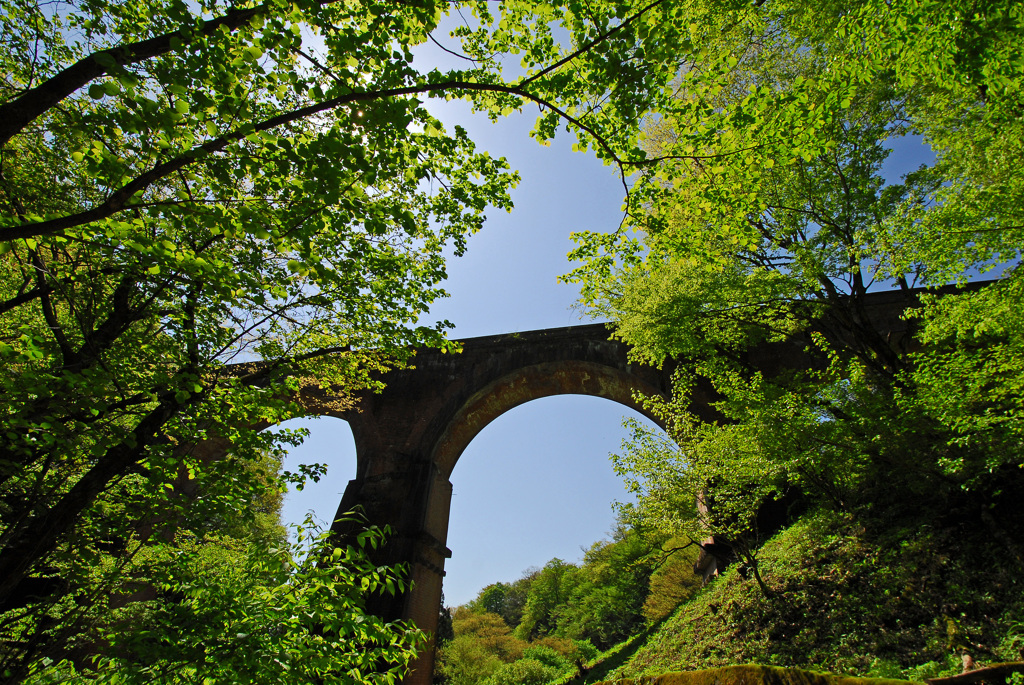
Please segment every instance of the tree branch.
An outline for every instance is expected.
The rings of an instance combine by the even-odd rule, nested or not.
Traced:
[[[164,424],[185,405],[175,402],[174,393],[168,393],[154,409],[142,420],[125,440],[112,448],[53,506],[29,518],[20,530],[12,531],[11,540],[0,552],[0,605],[6,602],[11,593],[42,557],[51,552],[57,542],[78,524],[80,515],[113,478],[119,475],[145,453],[147,447],[153,444]]]
[[[222,151],[231,143],[242,139],[251,134],[265,131],[355,102],[365,102],[406,95],[455,91],[497,92],[519,96],[550,108],[563,118],[589,134],[608,152],[620,167],[624,164],[599,134],[587,125],[540,97],[524,91],[521,87],[456,80],[375,91],[350,93],[275,116],[249,127],[244,127],[209,141],[165,162],[158,164],[115,191],[103,202],[88,210],[57,218],[13,226],[0,231],[0,242],[58,234],[66,230],[105,219],[123,210],[135,206],[130,204],[131,199],[159,180],[173,174],[207,155]]]
[[[665,0],[655,0],[610,30],[598,36],[567,56],[521,82],[519,86],[525,86],[562,66],[578,57],[625,28],[635,20],[653,8],[661,4]]]
[[[188,35],[180,30],[140,41],[92,53],[12,100],[0,106],[0,148],[27,125],[92,80],[110,72],[110,67],[104,66],[102,62],[122,67],[164,54],[172,50],[172,41],[181,41],[187,45]],[[214,35],[222,26],[233,32],[269,8],[266,3],[253,8],[230,10],[222,16],[205,22],[198,33],[204,36]]]

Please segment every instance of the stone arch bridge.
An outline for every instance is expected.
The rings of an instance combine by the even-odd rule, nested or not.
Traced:
[[[661,369],[630,362],[626,344],[610,339],[606,325],[597,324],[464,339],[461,354],[444,354],[431,349],[417,351],[410,368],[387,373],[383,393],[363,395],[354,411],[332,411],[328,396],[302,396],[310,414],[332,415],[345,420],[351,425],[357,452],[357,473],[346,489],[338,510],[339,515],[360,506],[372,524],[391,527],[393,534],[374,560],[381,564],[405,564],[414,585],[405,595],[371,598],[369,610],[388,619],[408,619],[433,635],[437,627],[445,560],[452,555],[446,545],[452,489],[450,474],[466,446],[489,422],[516,406],[538,398],[562,394],[591,395],[613,400],[650,416],[634,399],[635,393],[668,396],[674,361]],[[861,311],[868,328],[880,335],[904,339],[906,324],[899,316],[908,303],[907,293],[883,292],[870,295]],[[767,374],[810,365],[804,340],[794,339],[786,342],[767,344],[749,351],[750,362]],[[434,655],[431,643],[404,682],[417,685],[430,683]],[[698,384],[691,399],[691,410],[705,420],[715,420],[711,390]],[[350,531],[337,524],[334,532],[343,537]]]
[[[402,597],[383,596],[370,599],[369,611],[390,619],[406,618],[433,635],[437,628],[445,561],[451,554],[446,546],[452,490],[451,474],[461,454],[477,434],[494,419],[514,407],[542,397],[566,394],[590,395],[613,400],[650,416],[634,399],[634,393],[668,395],[669,371],[629,362],[627,345],[611,339],[604,323],[464,339],[461,354],[445,354],[433,349],[418,350],[408,368],[387,373],[383,392],[363,395],[354,411],[315,411],[319,398],[311,395],[303,398],[312,413],[329,414],[348,421],[354,438],[357,458],[356,476],[347,486],[338,509],[338,517],[359,506],[372,524],[387,525],[394,531],[374,560],[380,564],[405,564],[414,587]],[[420,658],[405,683],[430,683],[433,663],[432,644]],[[342,538],[349,532],[344,523],[334,528]]]
[[[491,336],[462,340],[460,354],[443,354],[436,350],[418,350],[411,368],[387,373],[383,393],[362,396],[356,411],[335,414],[349,422],[356,446],[357,476],[348,484],[338,510],[339,515],[360,506],[372,523],[389,525],[394,532],[378,563],[406,563],[415,588],[402,598],[380,597],[371,611],[392,618],[408,618],[429,632],[436,631],[445,561],[451,554],[446,545],[452,489],[451,474],[462,452],[484,427],[506,411],[532,400],[555,395],[578,394],[602,397],[625,405],[650,416],[633,398],[635,393],[668,395],[669,379],[665,371],[629,362],[626,345],[609,339],[609,330],[601,324]]]

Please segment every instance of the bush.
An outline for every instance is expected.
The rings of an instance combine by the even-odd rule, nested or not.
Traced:
[[[504,662],[478,640],[469,636],[456,636],[437,652],[436,671],[448,685],[475,685],[502,667]]]
[[[527,660],[531,659],[539,662],[546,666],[556,669],[563,670],[568,667],[570,663],[566,656],[560,653],[551,647],[543,644],[530,647],[523,653],[523,660]]]
[[[534,658],[524,658],[499,668],[491,677],[484,681],[484,685],[544,685],[562,675],[568,667],[560,669],[546,664]]]
[[[512,635],[509,626],[496,614],[477,610],[461,605],[454,610],[452,621],[455,636],[437,651],[436,672],[450,685],[475,685],[484,680],[505,664],[521,657],[527,644]]]

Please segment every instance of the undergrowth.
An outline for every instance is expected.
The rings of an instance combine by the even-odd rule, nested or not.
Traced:
[[[761,566],[773,596],[765,597],[753,581],[744,579],[736,568],[730,570],[677,610],[636,652],[630,660],[605,677],[626,678],[749,663],[805,668],[842,674],[916,680],[961,672],[961,654],[966,651],[980,664],[1024,659],[1024,567],[1013,539],[1021,539],[1016,521],[993,522],[990,513],[979,517],[949,509],[944,516],[904,520],[903,524],[865,525],[856,516],[822,512],[807,515],[769,541],[760,552]]]

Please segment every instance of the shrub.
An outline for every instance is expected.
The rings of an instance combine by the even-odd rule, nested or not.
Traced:
[[[534,658],[524,658],[503,666],[493,673],[491,677],[484,681],[484,685],[544,685],[563,674],[566,668],[560,669],[546,664]]]

